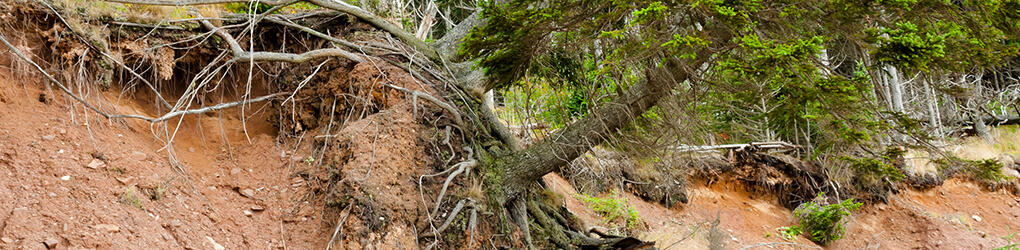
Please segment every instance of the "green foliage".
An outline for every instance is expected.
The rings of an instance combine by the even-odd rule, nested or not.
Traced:
[[[777,230],[780,234],[781,237],[786,240],[791,240],[797,239],[795,238],[803,233],[803,229],[799,226],[793,226],[788,227],[784,226],[779,228],[777,228]]]
[[[605,223],[612,223],[618,219],[623,219],[626,224],[626,228],[631,229],[636,228],[640,222],[640,218],[638,212],[630,206],[629,207],[628,202],[614,191],[609,196],[601,198],[586,194],[577,196],[598,214],[603,217]]]
[[[662,0],[564,1],[521,0],[503,4],[488,0],[479,5],[488,24],[474,28],[462,43],[461,54],[468,59],[477,59],[490,81],[485,86],[512,90],[508,98],[521,107],[541,109],[532,114],[558,128],[575,121],[637,83],[649,80],[648,73],[658,69],[676,76],[693,73],[696,77],[669,82],[672,97],[623,132],[650,133],[667,141],[692,134],[712,134],[718,138],[695,138],[696,143],[741,143],[749,141],[782,140],[806,145],[809,156],[854,154],[862,146],[871,147],[894,127],[924,139],[924,124],[886,109],[874,86],[879,85],[876,68],[891,64],[904,73],[957,74],[970,70],[999,68],[1020,54],[1020,13],[1018,0],[991,1],[847,0],[807,1],[717,0],[670,1]],[[901,178],[892,168],[874,161],[858,161],[856,170],[881,179]],[[700,131],[654,130],[654,124],[679,121],[685,125],[672,127]]]
[[[855,183],[866,192],[871,193],[880,192],[876,188],[882,188],[904,179],[905,175],[894,166],[894,163],[901,158],[905,151],[897,147],[889,147],[884,154],[871,158],[859,158],[847,156],[839,157],[849,164],[851,170],[853,170]]]
[[[911,68],[927,69],[929,62],[945,57],[946,39],[949,36],[958,34],[959,29],[951,29],[947,32],[920,32],[917,25],[909,21],[895,23],[896,28],[883,28],[879,29],[878,41],[879,47],[875,52],[875,56],[879,62],[891,63],[902,67]]]
[[[1013,240],[1015,237],[1017,233],[1012,233],[1010,234],[1002,237],[1003,239],[1007,241],[1006,245],[992,249],[995,250],[1020,250],[1020,244],[1013,242]]]
[[[845,217],[851,215],[851,212],[859,209],[862,204],[854,202],[853,199],[848,199],[838,203],[827,205],[820,205],[819,202],[824,199],[824,193],[820,193],[814,201],[808,202],[801,205],[793,212],[798,219],[800,229],[804,231],[811,240],[820,244],[825,245],[831,242],[842,238],[845,231]]]
[[[997,159],[985,159],[978,161],[968,161],[968,166],[964,169],[967,171],[976,179],[993,184],[1002,182],[1011,178],[1003,174],[1002,171],[1002,165]]]

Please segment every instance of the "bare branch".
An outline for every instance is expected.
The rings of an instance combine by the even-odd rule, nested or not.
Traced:
[[[244,50],[233,36],[220,27],[217,27],[207,20],[199,20],[203,25],[224,39],[229,45],[234,57],[233,61],[245,60],[262,61],[278,61],[294,63],[299,63],[323,57],[343,57],[356,62],[365,62],[365,58],[342,49],[318,49],[299,54],[272,52],[248,52]]]
[[[326,8],[335,10],[350,14],[359,18],[387,32],[392,34],[415,49],[422,52],[429,58],[435,61],[441,61],[438,53],[430,46],[413,34],[373,13],[342,1],[326,0],[307,0],[307,2]],[[209,4],[232,3],[245,2],[243,3],[254,2],[251,0],[104,0],[110,2],[153,5],[176,6],[202,5]],[[277,5],[290,2],[288,1],[261,0],[261,3],[272,5]]]
[[[246,104],[264,101],[268,100],[274,97],[280,96],[288,93],[284,92],[280,92],[256,98],[240,101],[227,103],[223,103],[212,106],[196,109],[184,110],[172,112],[166,114],[156,119],[149,120],[154,123],[162,122],[166,120],[177,116],[193,114],[199,114],[207,112],[212,111],[229,108],[243,104]]]

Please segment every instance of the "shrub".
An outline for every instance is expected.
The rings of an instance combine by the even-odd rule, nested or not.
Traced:
[[[967,170],[971,173],[973,177],[979,180],[989,182],[987,183],[993,184],[1002,182],[1008,179],[1008,177],[1002,173],[1002,165],[997,159],[985,159],[978,161],[970,161]]]
[[[800,205],[794,212],[799,221],[799,225],[795,227],[807,234],[808,238],[813,241],[822,245],[842,238],[845,231],[845,216],[850,215],[852,211],[859,209],[862,203],[857,203],[851,198],[838,203],[827,205],[821,205],[825,198],[823,197],[824,193],[820,193],[814,201],[808,202]]]

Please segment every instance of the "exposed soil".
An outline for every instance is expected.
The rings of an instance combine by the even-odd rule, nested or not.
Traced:
[[[332,85],[311,91],[369,101],[344,103],[332,116],[318,114],[312,122],[324,129],[290,141],[278,135],[273,103],[250,104],[244,113],[237,107],[167,121],[166,129],[140,120],[105,120],[54,89],[48,91],[41,75],[5,57],[0,70],[0,172],[8,177],[0,180],[0,218],[0,248],[57,249],[157,248],[162,249],[320,249],[330,245],[342,248],[374,248],[397,249],[418,248],[417,231],[426,228],[424,206],[426,197],[435,197],[434,182],[426,181],[427,191],[418,192],[417,177],[435,168],[426,151],[426,142],[441,134],[419,124],[422,117],[437,121],[441,110],[420,102],[415,104],[403,93],[380,85],[385,83],[419,91],[434,93],[395,67],[366,63],[339,69],[343,74],[329,74]],[[110,112],[160,116],[153,97],[143,92],[98,91],[95,86],[83,85],[86,99]],[[228,89],[206,95],[223,97],[206,102],[215,103],[236,101],[240,95]],[[253,89],[254,96],[268,94],[261,84]],[[173,138],[172,148],[166,148],[166,138]]]
[[[222,120],[206,116],[186,118],[174,140],[181,173],[169,164],[163,142],[155,139],[148,125],[133,121],[112,123],[83,112],[81,105],[67,105],[68,98],[40,88],[41,84],[36,77],[13,78],[9,68],[0,73],[0,88],[3,101],[0,108],[0,170],[7,178],[0,179],[0,197],[6,201],[0,205],[0,234],[4,248],[45,248],[43,241],[56,240],[59,248],[164,248],[213,249],[216,243],[230,249],[276,247],[309,248],[325,240],[318,235],[319,221],[316,214],[298,217],[290,215],[303,194],[301,182],[289,178],[288,163],[293,158],[275,141],[275,131],[260,114],[247,119],[247,134],[241,128],[237,110],[224,110]],[[116,93],[105,93],[94,98],[122,110],[144,111],[141,104],[130,99],[115,99]],[[48,103],[39,102],[41,96],[51,99]]]
[[[969,181],[950,179],[944,184],[926,191],[906,190],[891,196],[889,203],[869,205],[854,213],[848,224],[846,237],[823,248],[835,249],[987,249],[1008,245],[1004,237],[1020,231],[1020,198],[1005,191],[989,192]],[[742,248],[812,248],[821,247],[801,236],[792,241],[779,238],[777,228],[796,224],[792,212],[782,206],[775,197],[764,197],[747,192],[738,181],[723,180],[707,186],[703,183],[695,183],[688,189],[690,200],[688,204],[669,209],[657,204],[647,202],[633,195],[623,194],[630,205],[639,212],[645,223],[639,238],[656,242],[657,247],[665,249],[707,249],[712,243],[711,223],[718,218],[719,243],[727,249]],[[544,178],[551,189],[565,194],[565,206],[589,226],[603,226],[601,217],[575,196],[576,192],[567,181],[555,174],[550,174]]]

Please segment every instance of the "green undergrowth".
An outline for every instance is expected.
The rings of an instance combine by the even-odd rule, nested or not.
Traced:
[[[603,218],[603,223],[610,224],[615,224],[622,221],[627,229],[634,229],[640,224],[641,220],[637,210],[630,206],[625,198],[621,197],[614,189],[608,196],[602,197],[597,197],[586,194],[579,194],[575,196],[580,199],[590,208]]]
[[[791,240],[798,235],[803,234],[813,241],[819,244],[824,245],[843,238],[845,231],[846,218],[854,211],[861,207],[862,203],[856,202],[851,198],[834,204],[824,205],[824,193],[820,193],[815,200],[801,204],[794,212],[795,216],[798,221],[798,225],[779,228],[781,236],[786,239]]]

